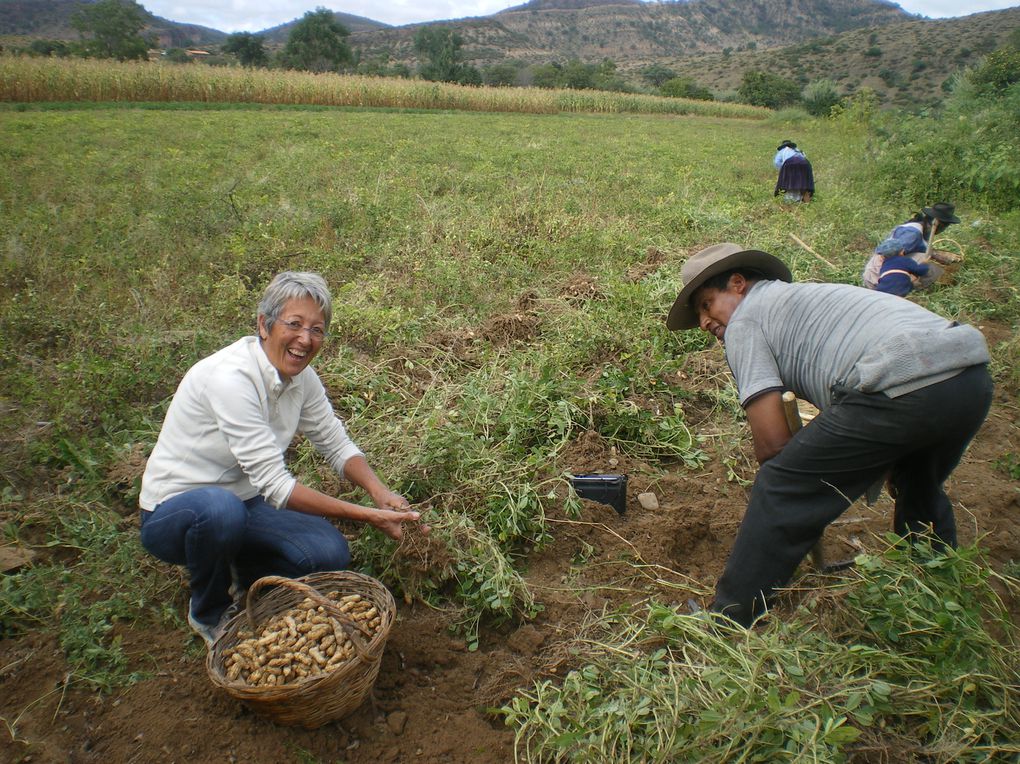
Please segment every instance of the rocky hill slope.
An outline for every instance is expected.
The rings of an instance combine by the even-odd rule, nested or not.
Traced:
[[[506,59],[527,63],[544,63],[574,59],[595,62],[608,58],[621,65],[653,62],[663,58],[749,47],[768,48],[793,44],[814,37],[837,34],[850,29],[881,26],[913,18],[897,6],[876,0],[691,0],[687,2],[646,3],[633,0],[534,0],[526,5],[509,8],[491,16],[442,22],[462,35],[465,58],[479,67]],[[349,42],[369,56],[381,56],[412,65],[416,63],[412,39],[420,24],[356,33]]]
[[[951,86],[951,79],[956,72],[979,61],[982,56],[1004,45],[1009,37],[1020,33],[1020,7],[950,19],[907,21],[817,38],[800,44],[779,48],[667,56],[657,59],[659,63],[719,94],[736,89],[745,71],[759,69],[804,83],[825,78],[832,80],[844,96],[866,87],[873,89],[884,104],[913,109],[938,102]]]

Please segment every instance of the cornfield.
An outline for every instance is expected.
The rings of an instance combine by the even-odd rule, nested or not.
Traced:
[[[495,112],[551,113],[568,112],[673,114],[764,119],[769,111],[747,105],[600,91],[551,90],[532,88],[476,87],[416,80],[302,72],[170,64],[156,62],[130,63],[91,60],[0,56],[0,101],[24,103],[35,102],[191,102],[410,108]]]

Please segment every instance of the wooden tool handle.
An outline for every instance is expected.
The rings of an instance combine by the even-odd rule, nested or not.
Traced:
[[[787,391],[782,394],[782,399],[784,412],[791,436],[797,433],[802,428],[802,421],[799,410],[797,406],[795,393]]]

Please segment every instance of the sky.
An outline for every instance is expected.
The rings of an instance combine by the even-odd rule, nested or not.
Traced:
[[[319,6],[393,25],[490,15],[511,6],[523,4],[524,0],[279,0],[270,3],[263,0],[139,0],[140,4],[155,15],[177,22],[196,24],[226,32],[256,32],[300,18],[304,13]],[[956,17],[1017,6],[1020,0],[904,0],[898,3],[905,11],[933,18]]]

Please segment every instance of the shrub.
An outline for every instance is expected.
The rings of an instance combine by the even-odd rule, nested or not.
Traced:
[[[774,109],[795,103],[799,100],[801,88],[796,82],[768,72],[753,70],[744,73],[738,92],[741,98],[745,103]]]
[[[713,96],[710,90],[697,84],[695,81],[688,77],[675,77],[661,84],[659,91],[661,95],[670,97],[687,98],[698,100],[713,100]]]
[[[832,80],[823,79],[810,82],[802,93],[801,99],[807,112],[814,116],[825,116],[829,115],[833,107],[839,103],[840,97],[835,84]]]
[[[932,116],[914,117],[898,115],[885,118],[891,123],[881,152],[877,176],[886,179],[888,193],[894,198],[906,200],[946,198],[958,201],[971,199],[990,209],[1006,211],[1020,207],[1020,83],[1020,54],[999,51],[987,57],[983,64],[958,78],[935,130]]]
[[[988,55],[982,63],[970,73],[969,78],[979,95],[993,96],[1002,94],[1012,85],[1020,81],[1020,50],[1002,49]]]

